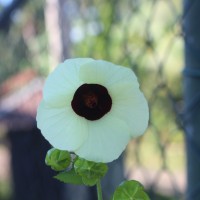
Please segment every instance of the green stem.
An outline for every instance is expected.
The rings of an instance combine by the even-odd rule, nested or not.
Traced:
[[[96,185],[97,189],[97,192],[98,200],[103,200],[102,196],[102,192],[101,183],[100,179],[99,179]]]

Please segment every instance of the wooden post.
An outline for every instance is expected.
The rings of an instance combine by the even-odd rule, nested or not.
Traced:
[[[46,28],[49,44],[49,62],[50,70],[51,70],[57,66],[57,64],[66,59],[70,57],[70,50],[69,52],[70,46],[70,41],[69,37],[70,23],[67,16],[67,6],[65,6],[67,2],[68,1],[60,0],[46,0],[45,13],[45,20]]]
[[[183,30],[185,46],[185,54],[184,87],[185,113],[184,114],[184,126],[186,134],[186,141],[187,163],[187,185],[186,200],[200,200],[200,138],[200,1],[196,0],[184,0],[184,12]]]

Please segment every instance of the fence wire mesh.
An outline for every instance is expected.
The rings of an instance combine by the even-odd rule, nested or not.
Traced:
[[[131,141],[127,149],[125,158],[126,174],[127,178],[132,178],[141,181],[149,191],[152,200],[160,199],[183,199],[186,184],[185,175],[185,161],[184,136],[180,117],[183,109],[182,92],[182,70],[184,65],[183,42],[184,33],[182,29],[182,24],[184,19],[196,1],[192,1],[183,16],[182,6],[183,2],[180,0],[125,0],[121,1],[117,0],[63,0],[63,5],[62,9],[66,14],[68,25],[66,38],[63,39],[68,41],[68,49],[70,57],[92,57],[98,59],[108,60],[117,64],[126,66],[132,68],[137,75],[143,91],[148,100],[150,109],[150,118],[149,127],[146,134],[138,139]],[[23,32],[23,37],[14,43],[15,50],[20,47],[20,40],[24,39],[24,46],[21,55],[17,52],[17,63],[21,62],[20,57],[27,56],[24,62],[36,66],[47,66],[46,61],[42,60],[41,56],[47,57],[46,53],[48,49],[44,46],[47,44],[46,33],[38,32],[34,33],[37,37],[38,41],[34,40],[26,40],[26,34],[31,34],[30,25],[30,32]],[[3,42],[7,45],[13,45],[11,40],[17,36],[11,31]],[[8,59],[13,62],[9,67],[5,66],[4,72],[6,68],[10,68],[16,61],[12,59],[13,52],[12,48],[5,58],[1,59],[3,64],[3,59]],[[40,3],[33,8],[41,7],[38,13],[33,15],[36,18],[40,15],[44,5]],[[41,23],[35,19],[34,22],[41,31]],[[10,74],[15,71],[11,69]],[[41,72],[45,69],[41,67]],[[33,13],[35,12],[28,8]],[[29,5],[34,4],[30,2]]]

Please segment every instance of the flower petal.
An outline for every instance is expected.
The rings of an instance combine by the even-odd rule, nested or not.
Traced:
[[[51,107],[43,101],[42,101],[39,106],[38,108],[36,120],[37,120],[37,125],[38,127],[41,131],[44,137],[49,141],[52,146],[58,149],[72,151],[80,147],[80,146],[86,139],[88,135],[88,128],[86,119],[78,116],[75,114],[71,108],[53,108]]]
[[[48,77],[45,83],[43,95],[44,100],[50,105],[56,107],[67,105],[70,103],[73,97],[74,92],[82,83],[83,82],[79,80],[79,75],[78,77],[80,66],[90,62],[94,60],[93,59],[87,58],[78,58],[76,59],[71,59],[67,60],[63,63],[59,64],[53,72]]]
[[[105,86],[110,85],[112,85],[121,82],[127,82],[132,81],[133,83],[138,85],[137,78],[131,69],[125,67],[119,66],[109,62],[101,60],[94,60],[94,61],[87,63],[80,68],[80,75],[79,75],[81,80],[86,83],[97,83]]]
[[[80,148],[75,151],[76,154],[85,159],[97,162],[110,162],[119,157],[119,156],[125,148],[127,144],[130,139],[130,131],[126,124],[121,120],[116,118],[110,113],[109,113],[99,120],[94,121],[90,121],[88,122],[89,134],[87,139]]]
[[[127,123],[131,130],[131,135],[132,137],[136,137],[142,135],[146,129],[148,124],[149,116],[148,104],[144,96],[140,91],[138,87],[130,82],[125,82],[127,83],[119,83],[112,86],[108,88],[110,94],[112,99],[112,107],[111,111],[114,115],[120,119],[125,121]]]

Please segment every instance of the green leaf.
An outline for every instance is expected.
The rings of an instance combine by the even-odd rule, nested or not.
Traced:
[[[134,180],[129,180],[131,181],[125,181],[118,187],[117,188],[114,193],[113,198],[112,200],[144,200],[150,200],[150,199],[146,193],[145,194],[144,188],[139,182]]]
[[[53,177],[56,179],[62,182],[66,183],[79,185],[83,184],[82,177],[77,174],[76,173],[74,169],[71,169],[73,170],[62,172],[61,172],[55,176]]]
[[[96,178],[98,179],[104,176],[106,173],[108,169],[107,165],[104,163],[97,163],[80,158],[79,158],[75,161],[74,165],[75,171],[82,176],[85,176],[89,178]]]
[[[84,185],[88,186],[92,186],[96,185],[99,179],[96,178],[92,178],[82,177],[82,182],[83,180]]]
[[[79,158],[75,161],[74,166],[75,170],[77,174],[79,174],[82,178],[84,184],[90,186],[92,186],[96,184],[99,179],[103,177],[106,173],[108,169],[107,165],[104,163],[97,163],[89,161]]]
[[[45,160],[46,165],[50,166],[53,170],[58,171],[62,171],[66,169],[70,165],[71,161],[71,157],[69,152],[67,151],[60,150],[53,148],[51,149],[47,152],[47,154]]]

